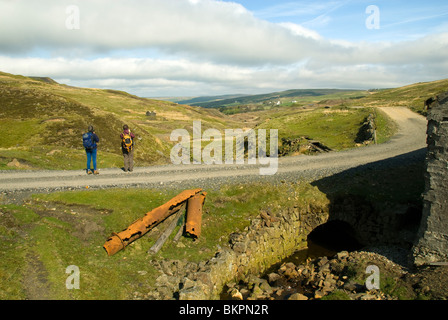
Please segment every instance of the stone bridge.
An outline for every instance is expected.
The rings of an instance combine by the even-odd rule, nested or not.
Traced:
[[[429,109],[427,137],[428,147],[389,159],[368,164],[320,180],[312,183],[322,191],[328,194],[324,188],[331,188],[339,181],[347,181],[358,175],[363,177],[369,171],[376,173],[385,168],[399,171],[405,160],[410,179],[414,179],[412,170],[424,169],[425,174],[424,179],[423,208],[419,199],[412,203],[386,202],[371,201],[362,196],[351,195],[339,196],[330,196],[330,206],[316,206],[284,208],[276,212],[265,212],[253,220],[244,233],[235,233],[230,235],[229,247],[221,248],[211,260],[189,266],[187,273],[183,274],[181,279],[167,276],[162,266],[162,275],[156,280],[157,290],[165,288],[169,292],[177,291],[180,299],[218,299],[223,286],[230,281],[241,279],[251,273],[262,273],[269,267],[298,250],[307,247],[307,242],[315,234],[324,234],[338,240],[342,250],[356,249],[360,246],[384,244],[391,245],[395,244],[410,249],[412,263],[417,265],[447,261],[448,247],[448,92],[436,98]],[[167,262],[168,268],[179,262]],[[161,298],[158,292],[153,298]],[[424,168],[421,167],[424,160]]]

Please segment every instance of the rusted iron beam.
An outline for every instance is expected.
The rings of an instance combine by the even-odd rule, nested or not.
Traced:
[[[192,197],[187,200],[187,213],[185,229],[186,233],[195,238],[199,237],[201,233],[202,213],[203,206],[206,196],[206,192],[202,192],[204,193],[199,193]]]
[[[103,246],[109,256],[111,256],[123,249],[129,244],[135,240],[141,237],[154,227],[171,215],[179,211],[182,207],[185,201],[202,191],[202,189],[194,189],[192,190],[185,190],[166,203],[158,207],[147,213],[141,218],[132,223],[128,228],[118,233],[114,233],[108,238]]]

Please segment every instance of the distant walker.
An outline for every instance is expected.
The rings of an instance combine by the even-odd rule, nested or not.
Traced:
[[[123,127],[123,131],[120,136],[122,142],[121,146],[124,159],[124,165],[123,170],[126,172],[132,172],[134,166],[133,159],[135,143],[134,142],[135,136],[131,131],[129,127],[125,124]]]

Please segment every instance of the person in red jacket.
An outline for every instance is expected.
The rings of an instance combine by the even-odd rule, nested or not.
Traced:
[[[132,172],[133,170],[134,162],[133,164],[134,146],[134,142],[135,136],[131,131],[128,126],[129,125],[124,125],[123,127],[123,131],[120,136],[120,137],[122,141],[122,151],[124,159],[124,171],[127,172]]]

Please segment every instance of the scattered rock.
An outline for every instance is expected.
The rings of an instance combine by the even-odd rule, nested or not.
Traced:
[[[317,290],[316,292],[315,290],[314,298],[316,299],[320,299],[326,295],[326,293],[325,292],[321,290]]]
[[[282,300],[300,300],[321,299],[328,296],[332,299],[331,295],[337,291],[348,300],[395,300],[399,298],[384,293],[380,290],[369,291],[363,282],[369,275],[365,273],[366,266],[373,264],[377,265],[386,278],[394,279],[396,286],[401,293],[405,289],[410,291],[403,297],[416,298],[418,293],[413,292],[414,288],[429,297],[431,289],[427,286],[419,288],[416,284],[419,280],[407,280],[407,285],[402,279],[408,274],[401,266],[394,263],[383,256],[374,252],[358,251],[352,252],[342,251],[331,257],[320,257],[297,266],[291,262],[281,264],[278,269],[263,276],[248,275],[244,282],[227,284],[230,293],[240,292],[243,299]]]
[[[279,148],[279,156],[295,155],[302,154],[307,154],[327,152],[332,151],[332,149],[326,146],[320,142],[315,140],[310,139],[309,137],[304,136],[297,139],[283,138],[281,140],[281,144]]]
[[[32,167],[28,166],[30,165],[24,164],[20,162],[15,158],[10,162],[6,164],[8,165],[6,166],[11,167],[25,169],[29,169]]]
[[[304,295],[300,293],[295,293],[291,295],[288,299],[289,300],[309,300],[307,299],[309,298]]]
[[[348,258],[349,254],[347,251],[342,251],[340,252],[339,252],[336,254],[337,258],[339,261],[344,260]]]
[[[353,281],[349,281],[343,285],[343,289],[352,292],[359,292],[363,290],[364,288],[364,286],[357,283]]]
[[[278,273],[270,273],[268,276],[268,282],[272,285],[276,283],[281,277]]]
[[[233,289],[230,293],[231,298],[235,300],[243,300],[243,296],[241,292],[237,289]]]

